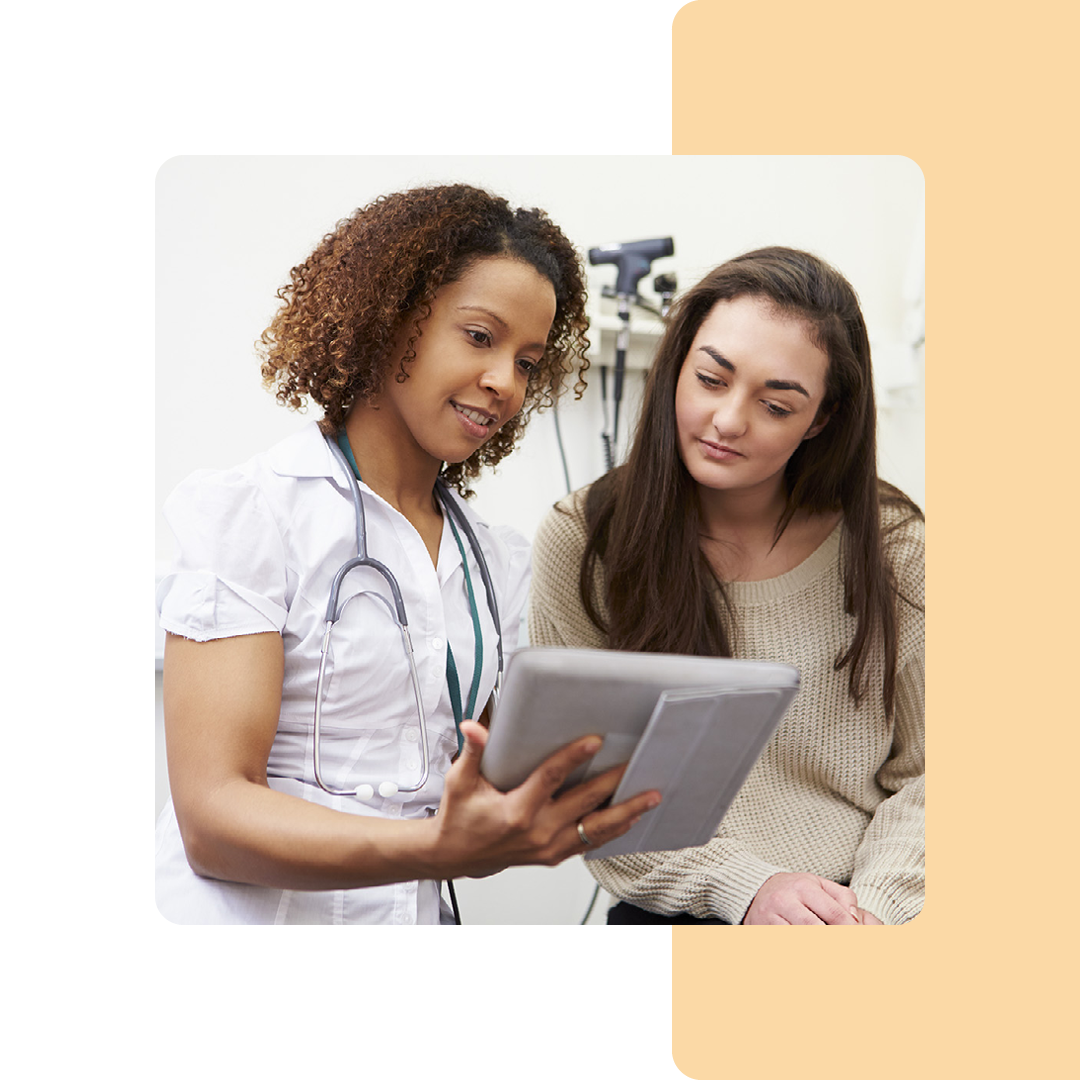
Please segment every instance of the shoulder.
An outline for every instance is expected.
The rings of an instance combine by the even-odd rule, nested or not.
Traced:
[[[925,557],[925,521],[921,514],[903,503],[890,502],[881,504],[881,535],[884,555],[894,574],[901,593],[914,603],[922,605],[924,598]]]
[[[585,505],[590,487],[586,486],[574,492],[558,502],[550,509],[538,528],[534,544],[534,560],[538,563],[580,565],[580,560],[585,548],[588,536],[585,514]]]
[[[337,466],[315,423],[311,423],[268,449],[256,454],[241,464],[225,468],[196,470],[178,484],[165,501],[164,511],[167,518],[188,517],[211,520],[242,514],[279,518],[285,524],[294,514],[293,503],[302,487],[298,482],[314,478],[333,478],[344,491],[346,478],[337,475]]]
[[[174,489],[174,493],[202,489],[271,489],[276,486],[282,486],[297,478],[335,476],[335,462],[315,423],[310,423],[300,430],[285,438],[268,449],[255,454],[243,463],[225,468],[205,468],[194,471]]]
[[[585,610],[580,593],[582,562],[588,538],[585,509],[589,488],[583,488],[555,504],[539,526],[533,546],[533,575],[530,596],[529,632],[531,644],[553,647],[606,648],[606,639]],[[594,583],[593,597],[597,611],[603,613],[604,608],[599,578]]]
[[[925,547],[925,520],[920,512],[908,505],[890,502],[882,504],[880,512],[881,534],[887,549],[891,549],[899,552],[923,554]]]

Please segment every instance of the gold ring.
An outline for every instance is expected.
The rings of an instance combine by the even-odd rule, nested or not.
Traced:
[[[593,846],[592,842],[587,835],[584,829],[581,820],[577,824],[577,832],[582,843],[587,846]]]

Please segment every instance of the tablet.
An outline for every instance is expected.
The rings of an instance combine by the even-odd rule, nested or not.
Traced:
[[[529,647],[514,652],[507,664],[502,692],[490,726],[490,736],[481,761],[482,775],[503,792],[520,785],[540,763],[565,744],[588,733],[604,736],[602,750],[568,777],[566,788],[609,768],[630,761],[653,718],[658,737],[654,752],[671,763],[667,768],[669,789],[680,782],[672,770],[687,752],[693,757],[708,753],[718,788],[742,782],[799,689],[799,671],[790,665],[747,660],[584,649],[552,649]],[[638,774],[651,780],[658,775],[643,747]],[[624,797],[625,775],[616,799]],[[684,691],[706,691],[686,698]],[[730,769],[737,756],[739,769]]]

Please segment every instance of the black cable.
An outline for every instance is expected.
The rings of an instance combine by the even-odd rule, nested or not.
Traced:
[[[461,925],[461,919],[453,881],[447,879],[447,884],[455,921],[455,925]]]
[[[566,454],[562,436],[557,403],[553,408],[553,412],[556,432],[557,442],[562,463],[565,481],[567,489],[567,494],[571,494],[572,490]]]
[[[600,888],[599,884],[596,884],[592,897],[585,915],[581,921],[580,925],[585,925],[588,921],[599,894]]]

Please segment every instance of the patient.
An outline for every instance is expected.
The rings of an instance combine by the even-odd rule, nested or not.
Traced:
[[[712,271],[676,304],[655,358],[628,461],[554,507],[536,535],[529,623],[532,644],[739,657],[790,663],[801,671],[802,689],[709,844],[679,851],[639,853],[586,863],[600,884],[620,901],[609,911],[608,922],[875,925],[905,923],[921,911],[924,893],[924,524],[919,507],[876,475],[875,412],[869,341],[856,294],[836,269],[805,252],[775,246],[736,257]]]

